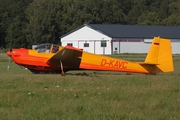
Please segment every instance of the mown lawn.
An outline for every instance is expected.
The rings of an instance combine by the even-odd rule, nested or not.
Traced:
[[[174,61],[175,71],[171,73],[163,73],[155,75],[134,74],[128,75],[125,73],[96,71],[71,71],[67,73],[65,77],[57,74],[36,75],[23,68],[16,65],[11,62],[10,66],[10,70],[7,70],[8,58],[4,53],[0,53],[0,120],[66,120],[125,120],[132,120],[179,120],[180,118],[180,55],[173,55]],[[143,61],[146,55],[138,54],[128,55],[127,54],[112,56],[135,61]]]

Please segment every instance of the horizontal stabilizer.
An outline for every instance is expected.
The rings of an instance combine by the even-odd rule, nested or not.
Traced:
[[[139,64],[144,65],[158,65],[160,64],[150,63],[142,62],[138,62]]]

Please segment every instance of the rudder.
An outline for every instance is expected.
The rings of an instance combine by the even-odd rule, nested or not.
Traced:
[[[168,39],[161,38],[157,37],[154,37],[154,39],[152,43],[147,56],[145,60],[145,64],[157,65],[155,66],[157,67],[155,71],[150,71],[154,73],[163,72],[170,72],[174,71],[174,69],[172,55],[171,41]]]

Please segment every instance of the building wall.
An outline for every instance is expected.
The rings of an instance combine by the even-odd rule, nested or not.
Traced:
[[[74,47],[83,49],[84,51],[96,54],[111,54],[111,48],[112,50],[112,54],[129,53],[148,53],[149,47],[150,49],[151,42],[144,42],[142,41],[138,42],[134,42],[116,41],[112,41],[112,49],[111,47],[111,43],[108,39],[107,43],[107,47],[101,47],[101,43],[100,40],[83,40],[85,41],[82,40],[78,41],[67,41],[62,43],[62,46],[66,46],[68,43],[72,43]],[[180,40],[176,41],[171,41],[172,49],[172,53],[175,54],[180,54]],[[89,47],[84,47],[84,43],[89,43]]]
[[[150,44],[147,44],[142,41],[138,42],[121,42],[121,47],[120,45],[121,49],[120,53],[147,53],[150,46]]]
[[[127,38],[129,37],[121,39],[117,38],[114,39],[104,34],[97,30],[95,30],[87,26],[85,26],[61,38],[61,40],[62,46],[66,46],[67,44],[72,43],[73,47],[74,47],[82,49],[87,52],[98,54],[111,54],[130,53],[147,53],[150,47],[151,43],[153,39],[135,38],[131,39]],[[175,54],[180,54],[180,39],[171,39],[172,49],[172,53]],[[106,47],[101,47],[101,41],[106,41]],[[86,43],[89,44],[89,47],[83,45]]]
[[[172,50],[172,54],[180,54],[180,39],[170,39],[171,41]],[[150,45],[153,39],[144,39],[145,43],[148,43],[149,41]],[[150,46],[149,45],[149,47],[150,47]]]
[[[93,29],[88,27],[89,26],[85,26],[81,28],[61,38],[61,41],[62,43],[68,40],[68,41],[71,40],[75,41],[84,40],[111,40],[111,37],[107,36],[108,35],[103,34],[99,31],[97,31]]]
[[[113,40],[112,43],[112,47],[113,45],[112,50],[113,54],[128,53],[147,53],[149,49],[151,42],[144,42],[144,40],[143,39],[139,39],[133,38],[135,39],[125,39]]]
[[[130,39],[132,40],[125,39],[122,39],[118,40],[112,40],[112,48],[113,54],[128,53],[148,53],[148,51],[152,42],[153,39]],[[180,40],[178,39],[171,39],[172,50],[172,54],[180,54]]]
[[[67,46],[68,44],[72,44],[72,46],[78,48],[83,49],[83,51],[92,53],[97,54],[111,54],[111,44],[109,43],[112,43],[108,40],[104,40],[102,41],[106,41],[106,47],[101,47],[101,41],[103,40],[82,40],[74,41],[70,40],[72,41],[64,41],[62,44],[62,46]],[[88,47],[83,44],[89,44],[89,47]]]
[[[180,54],[180,39],[171,39],[172,49],[172,53],[175,54]]]
[[[64,46],[68,45],[68,44],[72,43],[73,47],[79,48],[82,49],[87,52],[98,54],[111,54],[111,43],[110,45],[111,38],[106,35],[105,35],[98,31],[94,30],[93,29],[86,26],[82,27],[82,28],[75,31],[70,34],[67,35],[61,38],[61,45]],[[106,47],[101,47],[101,41],[107,41],[106,43]],[[86,43],[89,44],[89,47],[86,46],[85,48],[84,44]]]
[[[108,46],[105,47],[101,47],[101,40],[94,40],[84,41],[80,40],[82,41],[78,41],[78,48],[82,48],[85,52],[88,52],[96,54],[111,54],[111,50],[110,45],[108,40],[106,41],[106,45]],[[89,47],[85,47],[84,44],[87,43],[85,44],[89,43]]]

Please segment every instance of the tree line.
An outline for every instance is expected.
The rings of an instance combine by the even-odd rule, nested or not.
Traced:
[[[85,24],[120,24],[124,25],[128,24],[135,25],[157,25],[172,26],[176,26],[180,25],[180,0],[0,0],[0,47],[2,48],[15,47],[13,48],[23,47],[30,48],[33,44],[48,43],[46,42],[60,44],[59,37],[68,32],[76,28]]]

